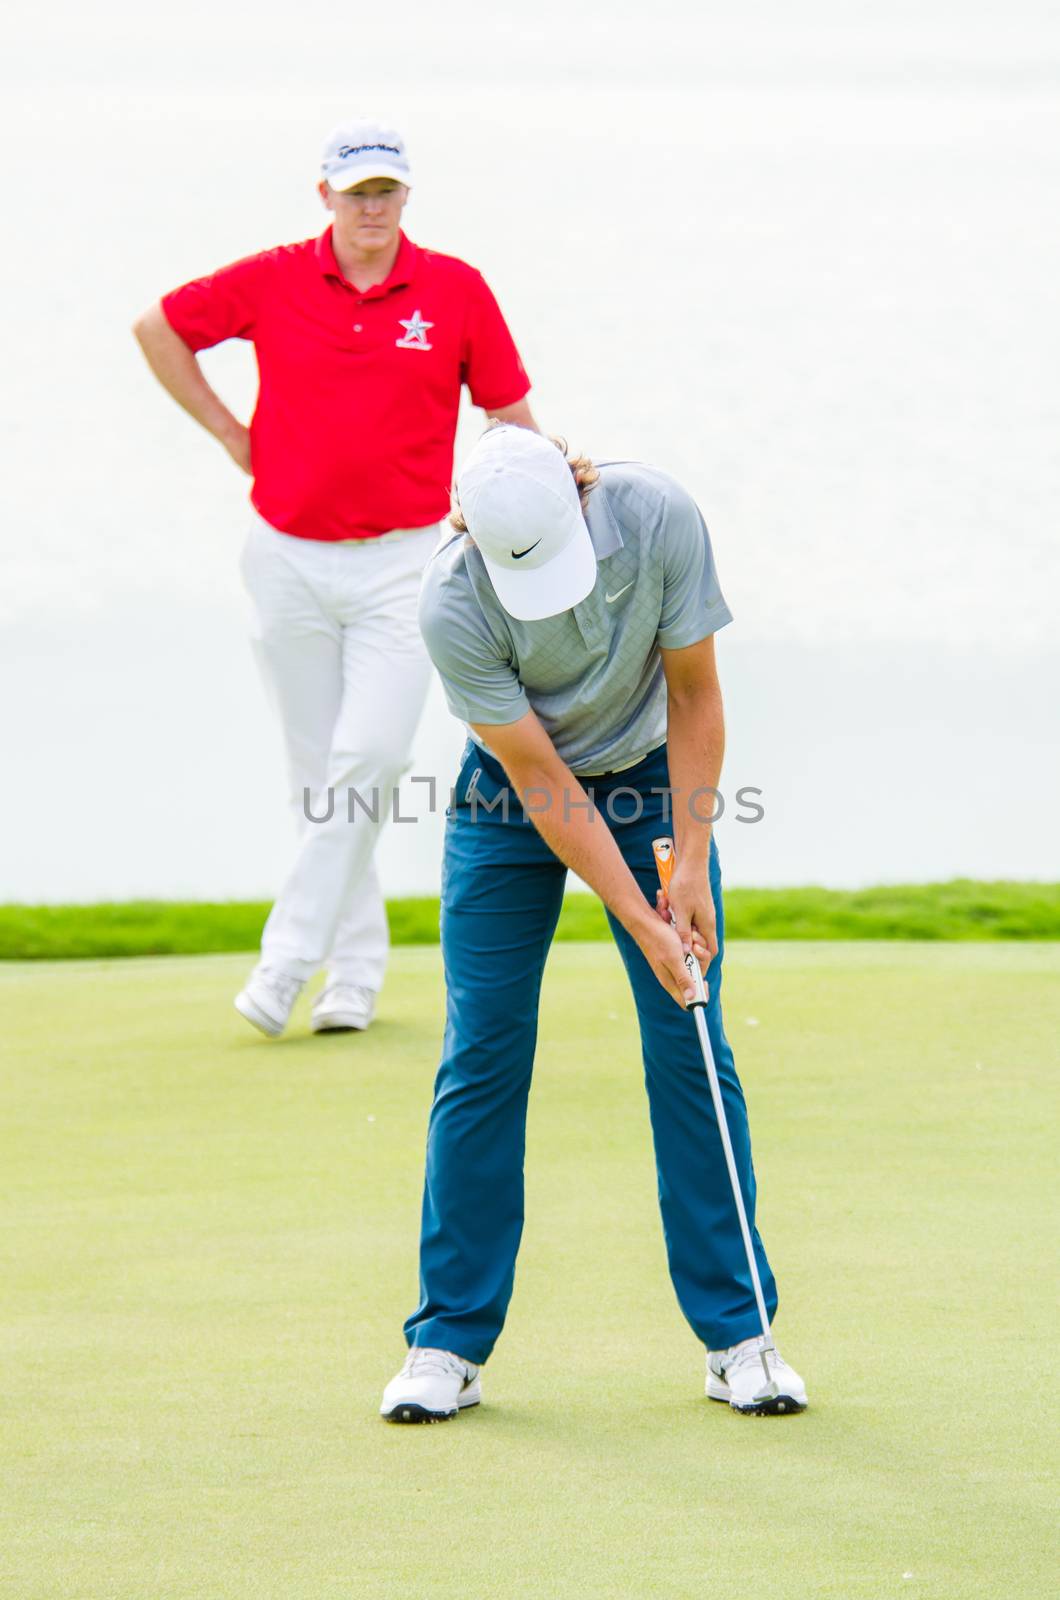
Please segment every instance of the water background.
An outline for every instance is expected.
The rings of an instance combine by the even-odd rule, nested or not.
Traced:
[[[0,632],[3,746],[0,809],[0,900],[270,896],[292,854],[279,738],[253,670],[236,562],[247,522],[244,484],[225,456],[154,387],[127,326],[164,289],[254,249],[317,232],[325,223],[314,189],[318,147],[330,125],[358,107],[386,111],[406,129],[417,181],[405,219],[411,237],[479,265],[497,292],[531,372],[539,420],[599,456],[638,456],[676,473],[703,505],[735,623],[718,641],[730,730],[723,791],[761,787],[767,816],[752,828],[723,817],[718,834],[729,883],[861,883],[967,876],[1059,877],[1056,766],[1060,349],[1057,324],[1060,24],[1048,5],[858,4],[630,5],[408,5],[350,19],[322,3],[17,7],[4,25],[1,108],[4,197]],[[389,893],[436,890],[441,823],[410,793],[417,825],[391,829],[381,851]],[[415,771],[449,778],[462,739],[435,686],[415,748]],[[207,356],[210,378],[244,412],[253,397],[253,358],[235,343]],[[481,417],[467,412],[459,448],[473,440]]]

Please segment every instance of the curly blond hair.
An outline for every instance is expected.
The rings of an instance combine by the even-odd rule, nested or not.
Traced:
[[[575,480],[583,512],[587,509],[589,497],[600,478],[600,473],[590,458],[584,455],[570,455],[567,441],[559,436],[547,435],[551,441],[564,456]],[[451,491],[451,508],[448,520],[451,526],[458,532],[467,534],[468,530],[459,502],[454,481]],[[486,433],[495,427],[509,425],[495,417],[488,425]]]

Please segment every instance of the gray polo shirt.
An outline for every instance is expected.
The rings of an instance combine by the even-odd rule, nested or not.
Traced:
[[[630,766],[666,739],[666,690],[659,650],[691,646],[724,626],[732,617],[719,588],[708,532],[693,498],[667,474],[635,461],[599,462],[600,480],[590,493],[586,519],[598,562],[597,580],[588,597],[570,611],[531,623],[512,618],[498,602],[480,554],[468,537],[457,534],[437,551],[425,571],[420,601],[420,626],[454,716],[480,726],[512,723],[533,708],[563,760],[577,773],[600,773]]]

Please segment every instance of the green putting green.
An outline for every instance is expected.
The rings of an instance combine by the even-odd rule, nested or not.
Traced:
[[[365,1036],[311,1037],[304,999],[284,1040],[260,1039],[230,1007],[249,960],[230,956],[5,966],[0,972],[5,1037],[0,1112],[4,1266],[0,1593],[25,1600],[580,1600],[936,1597],[1045,1597],[1055,1580],[1050,1413],[1057,1385],[1047,1255],[1060,1006],[1060,948],[1045,945],[733,944],[727,961],[726,1018],[751,1107],[764,1234],[781,1284],[778,1344],[807,1379],[812,1408],[800,1418],[747,1420],[703,1399],[703,1354],[678,1313],[666,1274],[633,1012],[616,955],[606,944],[557,946],[547,975],[529,1132],[526,1234],[508,1328],[484,1375],[484,1406],[442,1427],[387,1427],[376,1415],[381,1388],[402,1360],[401,1321],[416,1299],[416,1240],[424,1131],[444,1005],[437,949],[398,949],[376,1026]]]

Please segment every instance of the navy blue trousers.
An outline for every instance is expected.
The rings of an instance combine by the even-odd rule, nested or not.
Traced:
[[[441,904],[441,938],[447,988],[447,1020],[428,1133],[420,1260],[421,1302],[404,1327],[409,1344],[447,1349],[477,1364],[486,1361],[505,1323],[524,1218],[523,1168],[527,1101],[535,1052],[541,978],[562,902],[566,870],[524,813],[499,762],[469,744],[447,816]],[[610,916],[611,929],[630,980],[639,1022],[658,1177],[658,1192],[670,1272],[681,1309],[695,1333],[710,1348],[725,1348],[761,1331],[694,1019],[665,993],[631,936]],[[652,904],[658,884],[651,840],[674,832],[664,798],[668,772],[665,745],[625,772],[584,781],[599,808],[596,823],[609,826],[636,881]],[[722,1022],[721,989],[724,932],[719,862],[712,842],[709,872],[720,947],[707,975],[710,991],[707,1019],[769,1315],[776,1307],[775,1283],[754,1224],[755,1189],[746,1106]]]

